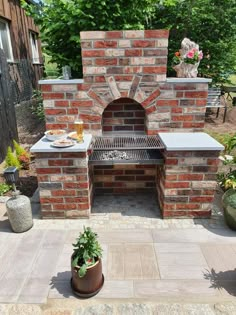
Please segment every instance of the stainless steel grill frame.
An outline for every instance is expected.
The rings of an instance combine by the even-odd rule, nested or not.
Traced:
[[[162,149],[165,147],[164,146],[161,140],[158,135],[154,136],[145,136],[147,135],[139,136],[132,136],[128,135],[130,136],[105,136],[95,137],[95,138],[92,145],[94,151],[97,150],[110,150],[131,149]]]
[[[90,156],[89,163],[93,165],[103,165],[124,164],[153,164],[158,165],[163,164],[163,158],[159,150],[125,150],[126,153],[128,157],[128,159],[112,159],[106,160],[102,159],[102,155],[105,153],[109,153],[111,151],[105,150],[101,150],[99,151],[94,151],[92,155]]]
[[[141,135],[134,135],[120,136],[105,136],[95,137],[91,145],[92,153],[89,158],[89,163],[93,165],[102,165],[125,164],[163,164],[163,158],[161,152],[162,149],[164,149],[164,145],[158,135],[153,136]],[[128,155],[128,159],[103,159],[104,153],[108,153],[114,150],[123,151]]]

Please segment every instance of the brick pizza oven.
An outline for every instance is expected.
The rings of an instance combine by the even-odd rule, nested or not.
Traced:
[[[54,148],[44,137],[30,149],[36,156],[38,183],[39,181],[42,218],[76,218],[89,217],[94,193],[123,193],[156,192],[163,217],[210,217],[216,182],[216,175],[218,168],[218,156],[223,147],[212,138],[203,132],[209,79],[199,78],[166,78],[168,45],[168,30],[144,30],[136,31],[81,32],[81,39],[83,70],[83,79],[61,80],[40,80],[43,95],[47,129],[59,129],[73,130],[73,123],[77,115],[83,120],[85,132],[84,143],[68,148]],[[125,163],[94,162],[93,154],[96,150],[96,141],[103,141],[109,139],[110,147],[115,148],[113,138],[122,139],[121,143],[127,141],[127,136],[131,139],[124,150],[130,149],[130,143],[135,139],[134,151],[135,159]],[[160,145],[143,147],[143,143],[151,143],[158,139]],[[138,151],[140,155],[148,153],[148,158],[142,159],[136,155]],[[141,139],[142,146],[139,148],[137,139]]]

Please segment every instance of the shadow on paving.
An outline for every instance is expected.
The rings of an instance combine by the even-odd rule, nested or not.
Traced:
[[[210,271],[208,270],[204,273],[204,277],[205,279],[210,281],[211,285],[211,288],[218,289],[225,289],[228,293],[229,294],[233,296],[236,296],[236,284],[235,286],[236,280],[236,269],[232,270],[223,271],[217,272],[212,268]]]
[[[57,275],[51,278],[50,287],[51,285],[51,290],[53,290],[57,291],[59,295],[64,297],[65,298],[75,297],[70,286],[71,272],[72,271],[66,271],[62,272],[58,272]]]

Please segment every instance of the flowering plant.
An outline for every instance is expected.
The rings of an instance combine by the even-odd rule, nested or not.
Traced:
[[[175,54],[173,58],[173,64],[176,65],[180,63],[181,61],[188,64],[195,64],[199,62],[203,57],[203,53],[196,48],[192,48],[192,49],[188,51],[185,55],[181,55],[181,51],[179,51],[175,52]]]

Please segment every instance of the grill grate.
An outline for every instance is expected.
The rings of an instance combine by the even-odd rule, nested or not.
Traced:
[[[115,137],[104,136],[100,137],[95,137],[95,139],[93,143],[93,150],[102,150],[123,149],[156,149],[163,149],[164,147],[163,143],[162,143],[160,138],[157,136],[119,136]]]
[[[94,151],[90,157],[89,160],[90,164],[99,165],[123,164],[163,164],[163,158],[161,154],[158,150],[131,150],[119,151],[124,154],[122,155],[125,157],[118,159],[115,155],[114,158],[112,153],[115,151],[104,150],[100,150],[102,151]]]

